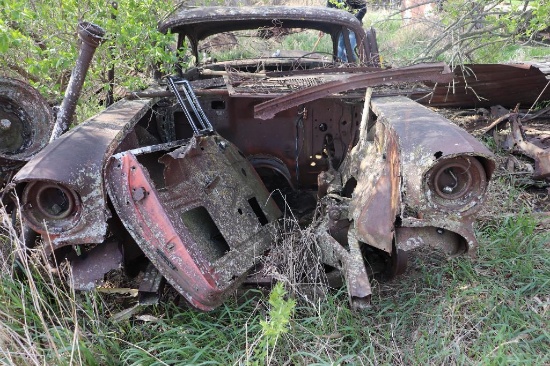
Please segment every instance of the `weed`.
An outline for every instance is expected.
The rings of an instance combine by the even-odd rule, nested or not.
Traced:
[[[269,297],[269,318],[266,320],[260,320],[262,331],[260,335],[253,343],[253,353],[251,359],[247,360],[247,364],[254,365],[258,365],[271,364],[273,360],[276,347],[280,337],[289,331],[289,325],[296,303],[293,299],[284,300],[286,292],[282,283],[278,282],[273,288]]]

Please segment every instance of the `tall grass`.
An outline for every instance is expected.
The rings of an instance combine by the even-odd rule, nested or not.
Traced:
[[[57,275],[49,269],[39,250],[27,251],[18,250],[19,263],[16,277],[4,272],[0,281],[0,363],[8,365],[84,365],[273,364],[383,364],[400,365],[423,364],[520,364],[543,365],[550,363],[550,324],[548,313],[550,306],[550,235],[535,231],[536,222],[527,213],[514,216],[488,221],[479,229],[480,248],[477,259],[455,258],[448,260],[433,251],[420,251],[411,256],[408,272],[391,282],[374,282],[372,308],[359,312],[350,311],[345,289],[330,291],[314,303],[299,302],[293,313],[285,318],[289,321],[287,330],[280,333],[267,358],[254,351],[265,333],[272,309],[282,306],[269,304],[260,291],[249,292],[245,298],[234,297],[214,312],[203,313],[169,301],[142,310],[140,316],[114,323],[109,316],[120,307],[115,300],[108,304],[97,292],[74,294],[62,269]],[[8,216],[3,211],[4,229],[1,239],[21,247],[21,241]]]
[[[48,260],[40,249],[25,249],[20,234],[12,222],[12,215],[8,215],[2,206],[0,213],[2,219],[1,232],[1,241],[3,257],[2,272],[0,279],[0,363],[11,365],[89,365],[112,364],[121,350],[116,342],[105,342],[105,333],[112,332],[105,321],[105,306],[95,294],[75,294],[70,285],[70,277],[61,265],[59,269],[53,270],[48,264]]]

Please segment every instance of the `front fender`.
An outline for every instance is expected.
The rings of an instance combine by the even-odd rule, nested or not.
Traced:
[[[153,99],[142,99],[140,100],[122,100],[68,132],[48,145],[27,163],[14,178],[19,190],[23,191],[22,211],[25,224],[49,239],[54,249],[66,245],[103,242],[107,229],[107,220],[111,215],[107,206],[106,193],[102,177],[105,164],[123,140],[141,118],[151,109]],[[54,194],[62,195],[74,200],[69,217],[57,218],[42,207],[35,192],[42,193],[48,190]]]
[[[405,238],[421,238],[417,242],[437,246],[449,239],[442,239],[431,232],[453,232],[452,241],[467,243],[466,249],[471,250],[477,246],[472,224],[475,219],[475,214],[483,205],[487,186],[495,167],[492,153],[475,138],[442,116],[405,97],[372,98],[371,107],[377,118],[375,125],[369,132],[370,138],[362,151],[354,151],[357,169],[352,175],[358,179],[350,205],[350,219],[354,220],[359,240],[391,254],[396,229],[407,228],[400,231],[398,241],[408,242]],[[445,186],[445,178],[451,182]],[[455,249],[445,251],[452,253]],[[420,228],[434,228],[427,230]]]

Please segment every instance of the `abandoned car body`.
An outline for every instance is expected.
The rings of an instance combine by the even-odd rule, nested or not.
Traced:
[[[393,71],[390,76],[375,78],[377,58],[360,23],[346,12],[323,8],[292,8],[282,7],[189,9],[181,7],[160,24],[160,30],[178,35],[178,50],[187,44],[196,65],[185,70],[183,55],[178,75],[164,78],[162,84],[119,101],[50,143],[21,169],[14,179],[22,201],[22,215],[26,224],[42,236],[47,249],[72,261],[75,285],[83,290],[101,282],[105,273],[122,265],[134,273],[146,259],[194,306],[207,311],[214,308],[253,271],[273,245],[274,224],[290,208],[297,216],[308,217],[318,205],[321,219],[315,221],[320,260],[329,269],[342,271],[354,308],[368,305],[371,292],[366,263],[382,256],[390,272],[402,272],[407,252],[425,244],[442,250],[448,254],[472,253],[477,244],[471,225],[482,203],[495,165],[488,150],[467,133],[434,112],[404,97],[373,97],[369,86],[415,80],[448,80],[449,71],[440,65]],[[207,57],[200,55],[201,40],[212,41],[213,33],[245,31],[268,38],[284,29],[319,30],[331,39],[331,58],[310,52],[259,50],[254,58],[204,63]],[[359,44],[356,53],[347,45],[352,65],[344,65],[335,57],[339,35],[354,31]],[[273,115],[259,113],[256,107],[269,102]],[[277,98],[298,99],[300,103],[279,103]],[[332,82],[340,85],[338,90],[322,86]]]

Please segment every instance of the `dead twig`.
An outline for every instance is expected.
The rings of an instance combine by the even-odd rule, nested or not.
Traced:
[[[550,112],[550,107],[547,107],[540,110],[534,114],[530,115],[529,116],[527,112],[526,115],[526,116],[522,118],[523,123],[524,122],[535,119],[547,113],[548,112]]]
[[[538,96],[531,107],[529,109],[527,112],[527,114],[533,109],[538,102],[541,97],[550,84],[550,80],[549,80],[546,85],[541,92],[540,92]]]
[[[498,118],[488,126],[482,130],[482,133],[485,134],[487,133],[499,125],[503,122],[508,121],[508,120],[511,116],[511,113],[508,113]]]

